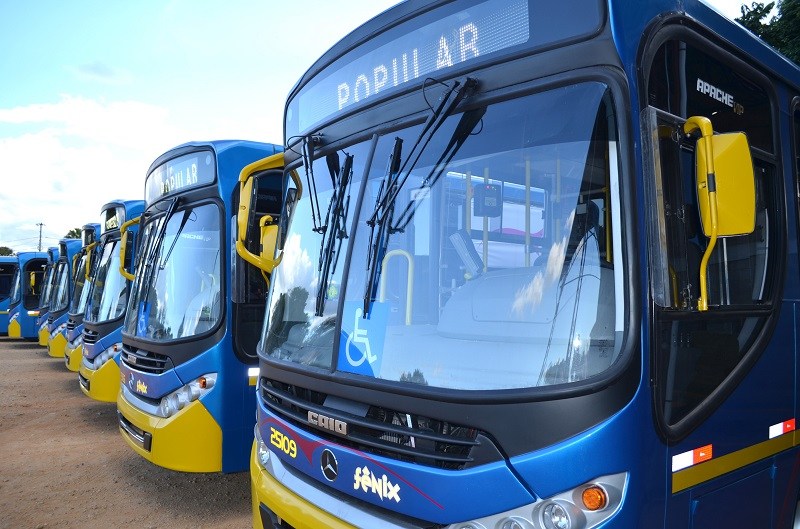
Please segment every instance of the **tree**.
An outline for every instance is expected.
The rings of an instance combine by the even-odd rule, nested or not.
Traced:
[[[0,246],[0,256],[10,256],[14,254],[14,252],[11,248],[4,246]]]
[[[753,2],[749,8],[743,4],[740,8],[742,15],[735,20],[782,53],[788,58],[796,63],[800,64],[800,16],[800,0],[777,0],[777,14],[771,20],[766,21],[776,4],[772,2],[767,3]]]
[[[79,228],[72,228],[64,237],[64,238],[69,239],[80,239],[82,235],[82,230]]]

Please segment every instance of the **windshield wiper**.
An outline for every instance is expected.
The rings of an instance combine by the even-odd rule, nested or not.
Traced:
[[[341,169],[335,166],[333,161],[338,158],[328,157],[328,163],[334,185],[323,229],[318,269],[319,275],[319,287],[317,293],[315,316],[322,316],[324,311],[324,305],[327,298],[327,293],[329,278],[335,271],[343,240],[348,237],[346,224],[350,201],[349,185],[352,174],[353,155],[346,154]],[[329,225],[332,229],[328,230]]]
[[[370,305],[373,300],[382,265],[381,260],[388,245],[389,236],[404,229],[407,224],[391,226],[395,203],[399,194],[426,148],[437,131],[463,100],[474,92],[478,84],[476,79],[468,77],[462,80],[457,80],[442,94],[436,107],[428,117],[414,145],[402,165],[398,167],[401,156],[402,140],[397,138],[388,163],[387,174],[379,189],[375,209],[367,223],[371,228],[369,253],[367,267],[368,278],[364,296],[363,317],[368,317]],[[465,113],[442,154],[426,180],[440,166],[444,167],[452,158],[485,112],[484,108],[478,114],[476,119],[465,119],[467,114],[476,115],[475,111]],[[408,214],[411,203],[401,214],[401,220]],[[373,232],[377,224],[377,235]]]
[[[169,205],[163,217],[162,223],[159,225],[158,230],[154,236],[149,242],[150,244],[146,250],[147,254],[143,256],[144,269],[142,272],[140,288],[147,288],[143,285],[148,285],[152,284],[156,267],[155,262],[157,259],[157,252],[166,233],[166,230],[169,219],[178,207],[180,201],[180,197],[175,197]]]
[[[371,300],[373,299],[376,286],[375,281],[380,275],[381,260],[388,241],[388,235],[387,228],[392,219],[394,203],[386,201],[386,197],[393,193],[397,185],[397,180],[399,175],[403,140],[397,136],[387,164],[386,173],[377,193],[374,213],[367,223],[370,227],[370,232],[367,261],[368,278],[364,297],[363,314],[368,316]],[[375,232],[376,225],[379,229]]]
[[[192,209],[186,209],[178,229],[174,237],[171,245],[166,254],[161,261],[158,268],[160,270],[164,269],[178,240],[180,235],[186,224],[189,218],[193,212]]]
[[[302,158],[306,176],[306,181],[309,191],[309,195],[313,227],[313,231],[317,233],[324,233],[327,227],[326,225],[321,225],[322,220],[321,211],[319,205],[315,178],[313,173],[314,147],[319,141],[319,136],[309,135],[303,138],[302,143]]]

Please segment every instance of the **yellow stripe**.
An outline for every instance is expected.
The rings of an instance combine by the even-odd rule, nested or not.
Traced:
[[[767,458],[797,445],[798,434],[794,431],[723,456],[717,457],[705,462],[674,473],[672,480],[672,490],[673,494],[739,469],[750,464]]]

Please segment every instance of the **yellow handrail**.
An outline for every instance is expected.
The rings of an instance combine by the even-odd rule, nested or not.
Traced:
[[[382,261],[382,268],[383,272],[381,278],[379,297],[379,302],[384,302],[386,295],[386,284],[385,280],[387,263],[394,256],[400,256],[405,257],[408,263],[407,282],[407,293],[405,317],[405,323],[408,327],[411,323],[413,294],[413,287],[414,267],[413,256],[408,252],[400,249],[396,249],[386,253]]]
[[[713,128],[710,119],[700,116],[689,117],[684,125],[684,132],[688,134],[699,129],[701,136],[697,143],[703,142],[705,146],[706,171],[707,179],[705,183],[708,191],[709,213],[711,224],[711,228],[709,236],[709,243],[703,255],[700,266],[700,296],[698,300],[698,311],[708,311],[707,280],[707,268],[709,259],[717,241],[718,231],[717,198],[714,168],[714,160],[712,140]]]
[[[94,247],[99,243],[93,242],[86,246],[86,254],[85,271],[84,275],[85,279],[89,279],[91,263],[92,251]]]

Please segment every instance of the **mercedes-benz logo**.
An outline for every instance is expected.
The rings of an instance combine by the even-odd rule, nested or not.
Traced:
[[[327,480],[332,482],[335,481],[338,476],[338,462],[333,452],[328,449],[324,449],[321,455],[320,464],[321,469],[324,476]]]

